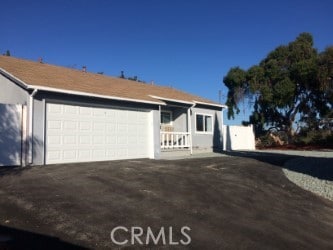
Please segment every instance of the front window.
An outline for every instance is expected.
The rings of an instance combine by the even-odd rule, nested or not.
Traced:
[[[196,132],[207,133],[212,133],[213,124],[213,120],[211,115],[197,114],[196,115]]]
[[[172,113],[168,111],[161,111],[161,124],[167,125],[171,125],[172,119]]]

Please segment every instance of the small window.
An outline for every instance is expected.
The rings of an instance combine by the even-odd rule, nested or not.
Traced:
[[[161,111],[161,124],[170,125],[172,121],[172,113],[167,111]]]
[[[196,132],[211,133],[212,131],[213,120],[211,115],[196,114]]]

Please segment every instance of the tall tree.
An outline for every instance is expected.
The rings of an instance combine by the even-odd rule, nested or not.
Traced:
[[[11,56],[11,54],[9,50],[6,50],[6,52],[2,54],[5,56]]]
[[[228,116],[233,118],[235,113],[239,113],[238,103],[245,97],[251,97],[255,99],[254,111],[250,117],[250,122],[254,124],[257,132],[259,133],[270,127],[274,127],[287,133],[291,139],[294,134],[295,122],[300,118],[304,120],[309,119],[315,119],[328,113],[332,106],[328,101],[329,95],[323,90],[327,84],[331,68],[332,50],[328,49],[322,54],[318,54],[317,50],[313,47],[313,39],[311,34],[307,33],[301,33],[295,40],[286,45],[279,46],[258,64],[253,66],[247,70],[240,69],[239,67],[231,68],[227,75],[222,80],[229,89],[227,102],[228,108]]]

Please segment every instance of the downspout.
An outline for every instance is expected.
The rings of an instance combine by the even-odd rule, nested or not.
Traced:
[[[187,111],[188,121],[188,127],[189,139],[190,153],[192,156],[193,152],[192,136],[192,127],[191,116],[191,112],[192,108],[196,105],[195,103],[190,107],[189,107]]]
[[[161,105],[159,105],[159,118],[160,130],[161,128]]]
[[[37,94],[38,90],[39,89],[34,89],[32,93],[29,96],[29,119],[28,128],[29,126],[28,135],[28,151],[29,149],[28,156],[28,164],[32,164],[33,160],[33,116],[34,96]]]

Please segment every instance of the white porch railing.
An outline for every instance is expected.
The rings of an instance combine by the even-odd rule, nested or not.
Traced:
[[[190,146],[190,133],[188,132],[169,132],[161,131],[160,133],[161,149],[165,149],[184,148],[189,148]]]

